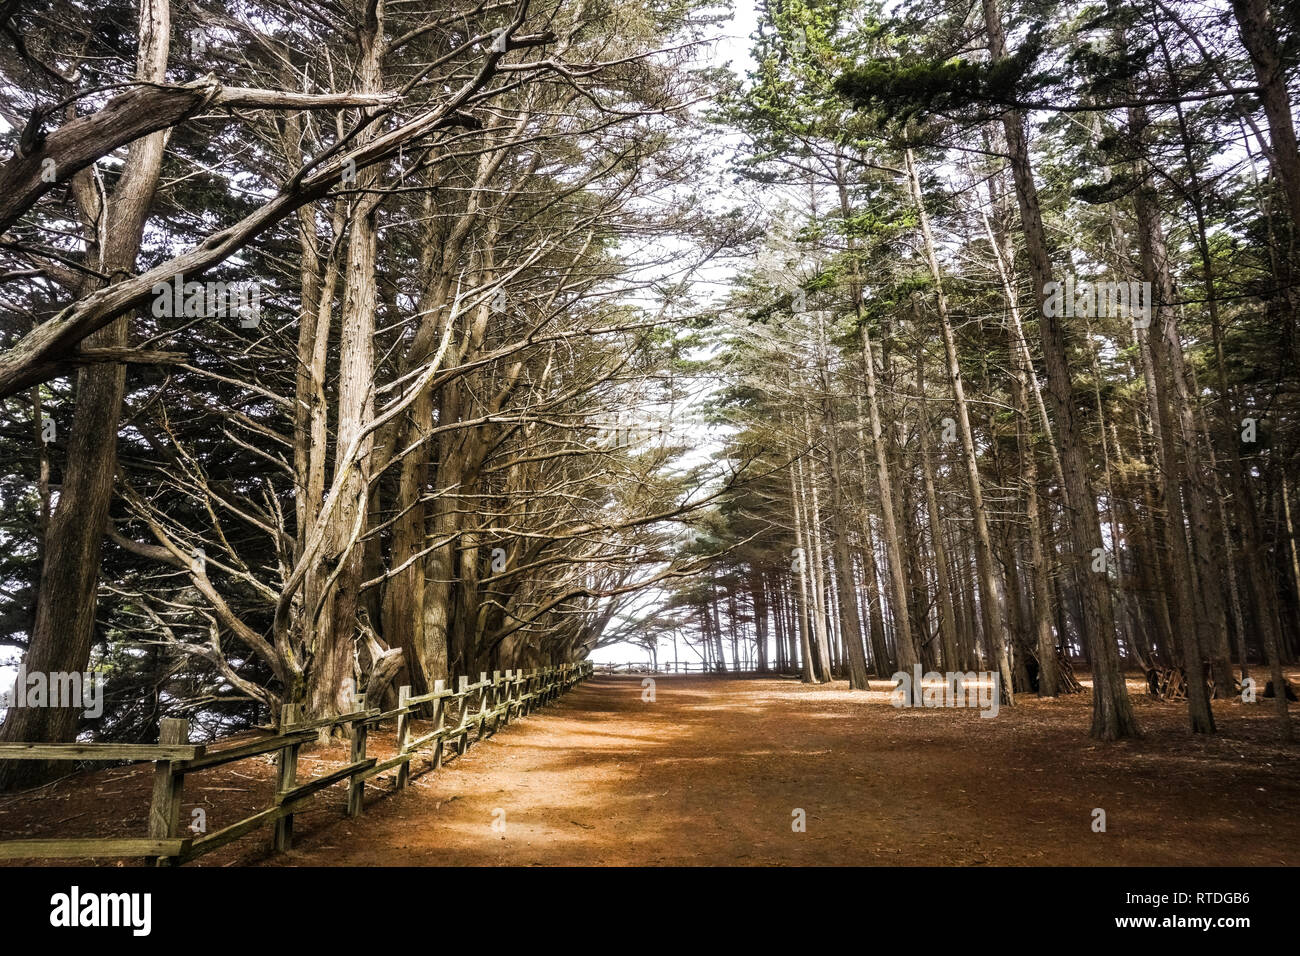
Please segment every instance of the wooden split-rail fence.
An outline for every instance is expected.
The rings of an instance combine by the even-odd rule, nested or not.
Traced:
[[[298,722],[296,706],[284,706],[277,734],[215,751],[188,741],[188,720],[163,719],[158,744],[75,743],[71,744],[0,743],[0,759],[153,762],[155,770],[146,838],[23,839],[0,842],[0,859],[122,858],[140,856],[159,866],[185,863],[265,826],[273,827],[272,849],[277,853],[291,848],[294,816],[315,794],[334,784],[347,782],[347,814],[353,818],[362,814],[365,780],[396,768],[395,791],[407,787],[412,759],[431,751],[433,769],[441,766],[445,747],[452,746],[458,755],[515,718],[527,716],[592,675],[592,665],[586,661],[538,669],[483,673],[475,684],[462,675],[455,690],[436,680],[433,692],[413,697],[408,686],[400,689],[398,706],[391,710],[366,709],[364,695],[358,697],[354,712],[330,718]],[[273,805],[212,833],[189,836],[182,828],[181,811],[187,775],[275,752],[277,772]],[[351,750],[348,764],[306,782],[297,779],[299,749],[320,735],[343,725],[350,728]],[[396,753],[382,760],[366,754],[368,731],[383,722],[396,720]],[[413,720],[430,714],[434,730],[412,738]]]
[[[596,673],[607,675],[624,674],[648,674],[659,675],[682,674],[709,674],[732,677],[753,675],[763,673],[752,667],[737,669],[730,667],[723,672],[716,665],[690,661],[667,661],[656,664],[645,662],[599,663],[594,665]],[[770,676],[777,676],[782,672],[773,667],[766,673]]]

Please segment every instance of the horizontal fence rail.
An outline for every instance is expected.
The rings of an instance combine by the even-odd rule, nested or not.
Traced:
[[[724,674],[733,676],[766,673],[774,676],[779,674],[793,672],[788,669],[783,670],[773,667],[764,672],[752,667],[719,669],[717,665],[691,661],[671,661],[658,663],[642,662],[612,663],[597,663],[593,665],[595,673],[607,675],[618,674]]]
[[[458,756],[514,719],[532,714],[592,675],[593,665],[586,661],[544,668],[483,672],[474,684],[462,675],[453,691],[439,679],[430,693],[412,697],[409,686],[400,688],[397,708],[386,711],[365,708],[365,695],[359,695],[352,713],[310,721],[298,721],[295,705],[284,706],[276,735],[218,750],[187,742],[189,721],[181,719],[163,719],[159,744],[0,744],[0,759],[154,762],[154,782],[146,837],[0,840],[0,859],[46,859],[142,856],[155,865],[183,864],[264,826],[273,826],[272,849],[278,853],[291,848],[294,815],[313,795],[337,783],[347,783],[347,816],[362,815],[365,780],[397,767],[395,791],[407,787],[412,759],[432,750],[432,770],[441,767],[444,747],[453,746]],[[198,836],[183,834],[180,815],[187,775],[270,753],[276,753],[277,773],[273,805],[215,832]],[[299,748],[327,730],[345,726],[351,729],[351,750],[348,764],[308,781],[297,780]],[[383,760],[365,754],[369,729],[389,720],[396,720],[396,754]],[[430,714],[434,730],[411,739],[413,719]]]

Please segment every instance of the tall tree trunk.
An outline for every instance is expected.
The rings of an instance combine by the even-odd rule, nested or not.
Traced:
[[[1140,734],[1120,666],[1109,583],[1088,571],[1093,549],[1102,543],[1095,499],[1089,486],[1089,465],[1074,414],[1073,392],[1064,327],[1045,307],[1052,278],[1052,267],[1030,162],[1025,121],[1020,111],[1008,110],[1002,118],[1037,303],[1052,410],[1056,423],[1065,481],[1063,518],[1069,542],[1070,560],[1083,592],[1084,630],[1093,672],[1093,709],[1092,736],[1108,741]],[[1005,37],[997,0],[982,0],[991,56],[996,63],[1006,59]]]
[[[868,614],[874,671],[877,677],[887,679],[894,671],[888,652],[883,613],[883,595],[875,550],[875,536],[871,525],[870,512],[865,505],[868,495],[869,472],[866,459],[866,438],[862,423],[864,418],[861,395],[855,395],[857,403],[857,451],[859,472],[861,476],[863,500],[861,530],[863,560],[867,591],[870,596]]]
[[[815,656],[814,673],[818,682],[829,682],[832,678],[830,667],[829,636],[825,608],[825,584],[823,578],[823,557],[821,543],[821,520],[816,479],[809,473],[812,469],[804,467],[804,462],[801,458],[798,465],[802,501],[805,508],[804,527],[809,549],[807,553],[809,571],[810,609],[812,616],[812,649]],[[805,408],[804,415],[805,434],[811,449],[812,437],[810,418]]]
[[[59,500],[48,525],[36,602],[36,612],[24,665],[27,673],[84,672],[89,662],[93,636],[101,552],[112,498],[117,456],[117,432],[125,388],[126,366],[115,362],[85,366],[77,375],[76,405]],[[143,231],[158,183],[167,132],[155,132],[131,143],[115,189],[102,205],[87,170],[76,175],[73,185],[88,224],[87,264],[94,272],[117,280],[134,275]],[[10,707],[0,731],[0,742],[67,742],[75,739],[81,707]],[[168,0],[140,0],[135,78],[144,85],[165,83],[171,22]],[[0,762],[0,790],[41,783],[59,768],[41,761]],[[123,348],[129,344],[130,316],[122,316],[84,340],[85,348]],[[78,291],[87,296],[102,284],[91,279]]]
[[[921,445],[924,487],[936,573],[936,599],[938,603],[940,634],[944,666],[947,670],[960,670],[956,613],[953,604],[953,586],[935,486],[931,446],[932,439],[923,376],[923,355],[918,346],[917,365],[917,392],[921,404],[919,420],[919,441]]]
[[[326,576],[325,598],[318,615],[308,608],[310,632],[307,713],[312,719],[342,713],[352,704],[345,696],[345,684],[354,674],[354,637],[364,555],[358,541],[367,521],[373,439],[364,435],[374,416],[374,338],[377,304],[377,211],[385,193],[372,190],[378,181],[378,170],[369,166],[357,178],[362,189],[350,216],[340,347],[335,475],[346,474],[322,560],[331,569]],[[362,93],[382,92],[383,0],[372,0],[363,13],[359,82]],[[363,140],[376,136],[372,125],[361,133]]]
[[[822,412],[829,462],[829,477],[832,493],[834,560],[841,637],[848,666],[850,690],[869,689],[868,674],[855,586],[849,540],[850,521],[845,499],[838,432],[831,401],[831,385],[826,364],[824,329],[818,315],[819,347],[821,354],[821,372]]]
[[[766,673],[768,669],[768,606],[767,597],[761,573],[756,566],[751,565],[749,575],[750,590],[753,603],[753,613],[755,628],[756,664],[759,673]]]
[[[1214,733],[1215,727],[1204,676],[1202,653],[1208,639],[1202,632],[1206,624],[1193,580],[1196,570],[1187,540],[1182,492],[1183,462],[1174,443],[1175,426],[1170,405],[1188,401],[1173,287],[1159,215],[1148,192],[1144,176],[1134,195],[1144,272],[1153,277],[1155,335],[1148,337],[1163,451],[1162,475],[1167,516],[1167,536],[1177,597],[1177,630],[1181,639],[1190,722],[1193,733]],[[1138,108],[1129,108],[1132,135],[1139,138],[1146,122]],[[1187,444],[1199,442],[1194,427],[1189,437],[1184,429],[1184,445],[1189,470],[1195,465],[1195,451]],[[1218,581],[1203,577],[1202,586],[1218,588]],[[1195,510],[1199,495],[1193,486],[1189,497]]]
[[[876,371],[870,337],[866,322],[862,322],[859,330],[862,346],[864,368],[867,380],[867,402],[870,419],[872,442],[876,459],[876,476],[893,599],[893,613],[897,661],[900,671],[911,673],[919,658],[913,639],[904,563],[904,552],[895,518],[896,512],[877,395]]]
[[[813,683],[817,681],[813,661],[809,585],[809,569],[811,555],[806,536],[801,502],[803,498],[800,482],[802,466],[801,461],[788,469],[791,488],[791,508],[794,518],[797,554],[792,557],[793,569],[798,581],[794,596],[798,614],[798,626],[800,641],[800,662],[801,678],[804,683]]]
[[[1002,703],[1014,706],[1014,688],[1009,655],[1004,590],[997,572],[984,503],[976,453],[963,381],[945,293],[913,152],[905,149],[905,161],[912,197],[916,210],[926,258],[935,288],[936,302],[961,441],[975,530],[977,571],[981,582],[981,602],[987,638],[990,642],[1001,678]]]
[[[1037,453],[1030,439],[1033,431],[1028,395],[1034,376],[1031,358],[1023,335],[1018,292],[1011,282],[1007,267],[1010,250],[1004,230],[995,230],[986,214],[981,217],[992,249],[1008,309],[1008,349],[1012,360],[1011,391],[1017,418],[1017,443],[1020,465],[1020,482],[1025,491],[1025,506],[1029,535],[1032,589],[1032,612],[1036,652],[1038,659],[1038,697],[1053,698],[1059,696],[1061,679],[1051,621],[1050,576],[1039,503]],[[1059,461],[1054,444],[1050,442],[1050,423],[1044,408],[1040,417],[1059,473]],[[996,206],[999,198],[991,187],[991,198]],[[1038,398],[1041,407],[1041,393]]]

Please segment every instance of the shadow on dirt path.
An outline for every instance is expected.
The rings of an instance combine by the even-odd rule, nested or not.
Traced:
[[[1102,746],[1086,738],[1090,705],[1082,695],[1057,701],[1030,699],[990,720],[973,710],[912,710],[889,707],[883,681],[869,694],[848,692],[846,683],[811,688],[789,680],[659,676],[654,702],[643,702],[640,677],[595,677],[536,716],[512,725],[441,770],[416,778],[407,792],[368,804],[365,817],[315,829],[286,854],[257,861],[273,865],[646,865],[691,864],[1079,865],[1296,864],[1300,859],[1300,780],[1296,749],[1273,745],[1267,708],[1216,703],[1221,732],[1215,739],[1191,738],[1182,707],[1134,697],[1147,736],[1140,740]],[[1106,810],[1106,833],[1093,832],[1094,807]],[[806,833],[791,829],[796,808],[806,812]]]

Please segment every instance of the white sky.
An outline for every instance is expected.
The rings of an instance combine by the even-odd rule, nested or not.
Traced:
[[[719,25],[718,37],[701,48],[699,62],[713,66],[729,66],[733,72],[742,75],[754,64],[750,56],[751,34],[757,29],[757,8],[752,0],[733,0],[734,10],[730,22]],[[747,198],[733,182],[725,163],[715,163],[712,168],[704,170],[697,183],[720,208],[743,203]],[[723,296],[730,287],[736,263],[722,260],[700,270],[692,284],[693,295],[705,301]],[[624,643],[594,650],[588,659],[600,663],[619,663],[648,660],[650,652],[640,647]],[[698,446],[678,463],[685,467],[705,461],[718,445],[705,428],[686,425],[686,431],[700,440]],[[629,610],[648,608],[664,592],[657,588],[629,602]],[[659,657],[662,662],[673,658],[671,639],[660,638]],[[694,661],[699,658],[680,640],[677,653],[682,661]],[[718,140],[727,145],[735,145],[736,137],[718,132]],[[695,390],[694,401],[700,401],[708,395],[709,388]],[[620,621],[617,616],[610,623],[610,630],[618,627]],[[752,184],[744,187],[752,200]]]

